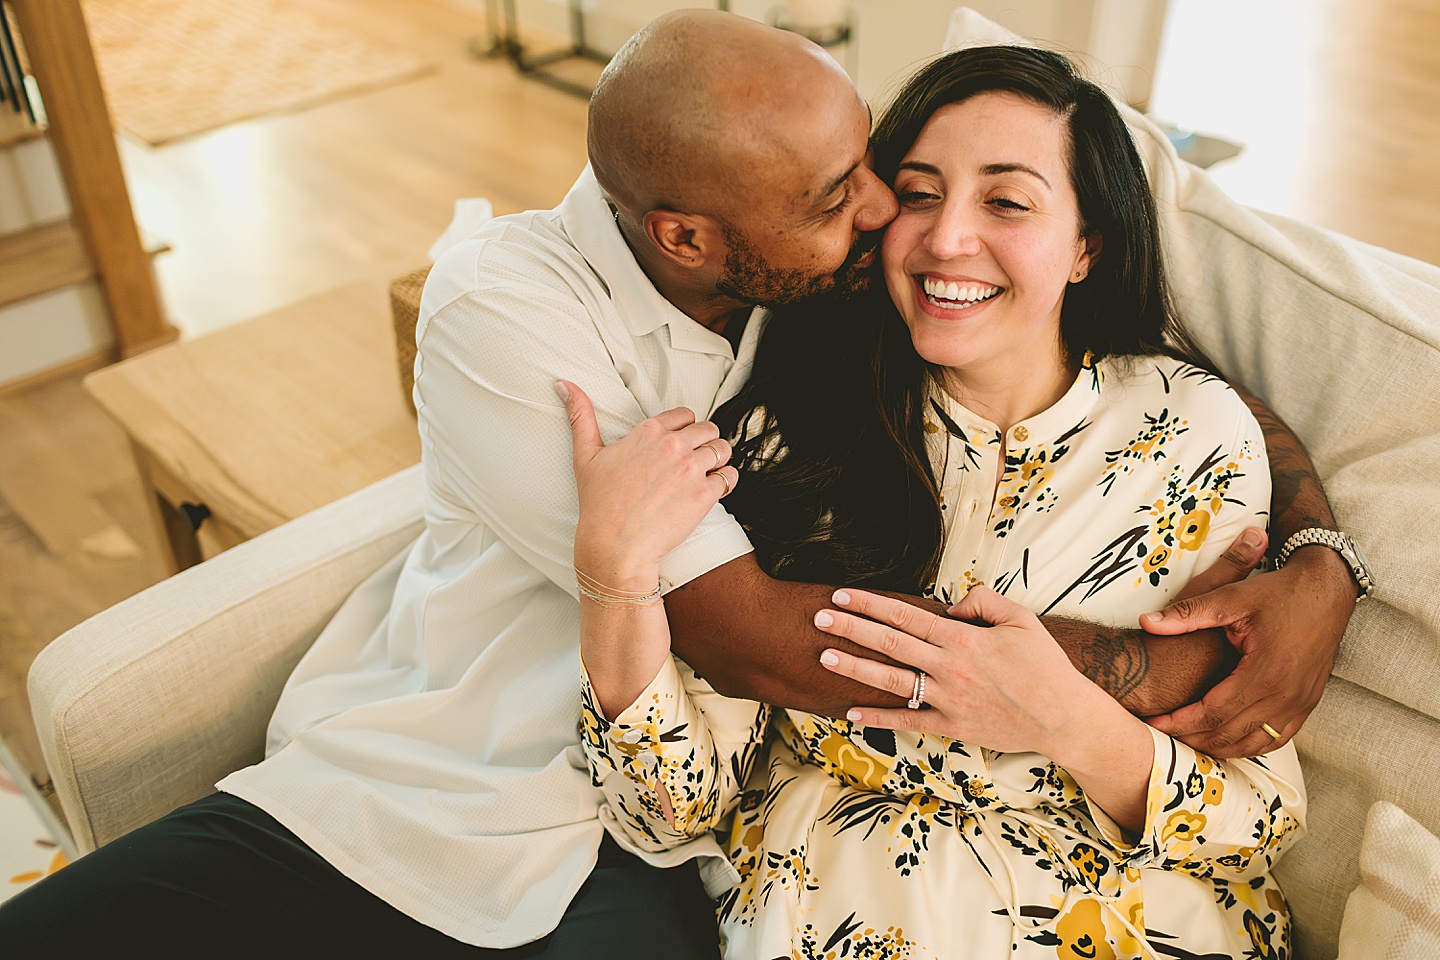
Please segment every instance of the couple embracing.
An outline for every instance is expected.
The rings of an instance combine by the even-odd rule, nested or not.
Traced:
[[[404,951],[446,956],[547,957],[816,957],[1288,957],[1288,912],[1269,867],[1304,830],[1304,790],[1290,739],[1316,702],[1357,593],[1348,566],[1313,533],[1334,523],[1297,441],[1261,407],[1258,418],[1182,335],[1164,283],[1153,205],[1138,157],[1114,105],[1058,56],[1024,48],[971,48],[922,67],[876,125],[840,68],[804,39],[725,14],[686,10],[645,27],[608,66],[591,104],[590,166],[558,209],[499,219],[440,259],[422,297],[415,393],[424,453],[426,531],[407,553],[357,590],[294,672],[275,712],[266,759],[221,781],[220,794],[184,808],[41,882],[0,909],[0,933],[140,938],[156,917],[239,949]],[[1266,522],[1290,561],[1284,570],[1243,580],[1264,551]],[[1306,467],[1272,494],[1268,460]]]

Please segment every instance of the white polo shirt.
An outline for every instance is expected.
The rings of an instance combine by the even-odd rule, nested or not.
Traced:
[[[221,780],[219,787],[266,810],[350,878],[405,913],[461,941],[492,948],[518,946],[551,932],[594,865],[602,829],[602,795],[591,785],[579,743],[578,612],[571,552],[578,511],[567,414],[552,385],[561,377],[579,384],[594,401],[602,436],[613,443],[644,418],[683,404],[704,419],[748,377],[763,317],[751,316],[735,359],[728,341],[685,316],[660,295],[636,264],[588,167],[558,208],[496,219],[439,259],[425,287],[420,310],[415,390],[422,439],[426,528],[411,549],[356,590],[302,660],[284,690],[270,726],[266,760]],[[677,586],[752,550],[739,525],[718,505],[689,539],[663,561],[662,574]],[[649,861],[664,865],[711,855],[710,870],[729,868],[709,838]]]

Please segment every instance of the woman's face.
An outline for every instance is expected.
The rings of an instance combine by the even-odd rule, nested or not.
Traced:
[[[1066,126],[1052,110],[1010,93],[986,93],[936,110],[903,160],[893,188],[901,206],[884,239],[882,254],[886,284],[923,359],[962,373],[978,364],[1002,363],[1022,372],[1035,363],[1056,363],[1060,355],[1060,312],[1066,285],[1087,273],[1092,259],[1080,231],[1078,204],[1068,171]]]

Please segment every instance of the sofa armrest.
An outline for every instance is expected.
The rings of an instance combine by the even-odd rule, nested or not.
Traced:
[[[36,659],[29,674],[29,695],[44,757],[79,852],[87,852],[213,790],[216,780],[262,758],[267,726],[282,687],[297,662],[351,591],[412,543],[423,527],[420,466],[413,467],[266,533],[179,574],[87,620],[53,641]]]

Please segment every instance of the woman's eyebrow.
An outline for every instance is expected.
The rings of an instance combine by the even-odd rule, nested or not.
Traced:
[[[916,161],[907,161],[900,164],[898,169],[903,170],[909,170],[939,176],[941,171],[932,164]]]
[[[1037,179],[1047,187],[1053,189],[1047,178],[1034,168],[1022,163],[1013,162],[987,164],[981,167],[980,171],[983,175],[992,176],[1014,172],[1019,172],[1027,174]],[[899,170],[909,170],[938,176],[942,173],[935,165],[920,161],[906,161],[899,165]]]
[[[1037,179],[1047,187],[1051,188],[1049,181],[1038,171],[1024,163],[994,163],[982,166],[981,171],[984,175],[990,176],[1013,172],[1019,172],[1027,174]]]

